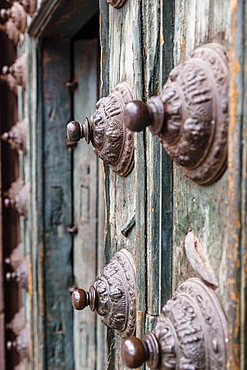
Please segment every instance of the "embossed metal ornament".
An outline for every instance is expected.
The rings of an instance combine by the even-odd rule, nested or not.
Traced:
[[[15,1],[21,4],[26,12],[32,16],[35,12],[37,7],[37,0],[7,0],[8,2],[13,4]]]
[[[220,45],[212,43],[200,47],[193,52],[187,61],[179,65],[171,71],[168,81],[164,86],[160,96],[154,96],[148,101],[147,105],[142,102],[131,102],[126,105],[124,118],[126,126],[133,131],[140,131],[149,125],[152,134],[157,135],[164,148],[174,161],[181,166],[185,175],[200,185],[210,185],[218,180],[224,172],[227,166],[227,139],[228,117],[228,59],[224,48]]]
[[[8,341],[7,344],[7,349],[10,350],[14,350],[18,352],[22,358],[30,359],[30,330],[28,326],[26,326],[19,334],[15,339],[14,341]]]
[[[139,367],[146,361],[150,369],[167,369],[194,370],[199,369],[206,370],[219,369],[224,370],[226,365],[227,324],[225,315],[217,296],[214,291],[197,278],[191,278],[180,285],[172,297],[162,309],[155,329],[145,335],[143,341],[136,338],[126,339],[122,347],[122,358],[124,362],[128,367],[133,368]]]
[[[136,318],[135,273],[135,269],[130,254],[125,250],[121,250],[120,252],[116,253],[108,265],[105,266],[101,272],[96,278],[95,283],[90,288],[88,293],[81,289],[75,289],[72,294],[72,302],[74,309],[81,310],[89,305],[92,311],[96,310],[98,314],[102,316],[102,322],[107,326],[116,330],[121,337],[125,338],[134,335],[135,331]]]
[[[9,132],[6,132],[2,134],[1,138],[9,143],[11,148],[17,151],[21,150],[25,155],[26,153],[26,148],[27,128],[27,122],[28,121],[25,120],[18,122],[13,126]]]
[[[6,280],[9,281],[14,281],[18,283],[20,287],[26,290],[28,290],[29,284],[29,268],[28,259],[26,258],[22,260],[22,262],[16,268],[14,272],[7,272],[6,275]]]
[[[133,133],[127,129],[123,123],[123,111],[126,104],[133,99],[131,91],[131,86],[126,82],[118,84],[108,97],[103,98],[98,101],[96,105],[96,110],[89,120],[86,118],[84,125],[82,125],[74,120],[67,125],[67,130],[68,140],[71,142],[78,142],[83,136],[88,144],[91,140],[95,154],[105,162],[110,165],[114,172],[123,177],[127,176],[132,171],[134,164],[134,144]]]
[[[7,197],[4,199],[4,203],[5,207],[11,207],[15,209],[18,213],[26,219],[28,218],[28,213],[29,195],[30,191],[29,184],[24,184],[21,179],[18,178],[15,182],[11,183],[11,185],[7,193]]]
[[[124,5],[127,0],[107,0],[107,3],[115,8],[120,8]]]
[[[9,39],[9,40],[13,41],[14,44],[17,45],[19,41],[20,37],[20,32],[16,27],[12,20],[10,19],[3,25],[5,26],[0,25],[0,29],[3,29]]]
[[[6,328],[12,331],[15,335],[19,335],[21,331],[25,328],[25,316],[24,307],[21,307],[18,312],[16,312],[10,323],[9,322],[6,326]]]
[[[8,266],[9,265],[15,270],[19,265],[22,261],[23,258],[22,245],[20,242],[12,251],[9,257],[5,258],[5,262]]]
[[[27,64],[27,58],[26,54],[22,55],[16,59],[15,63],[10,66],[3,66],[2,71],[3,77],[9,75],[13,77],[15,81],[15,84],[21,86],[25,89],[26,85]],[[8,79],[7,82],[8,84]]]
[[[27,15],[23,7],[18,3],[13,3],[12,7],[7,9],[3,8],[2,8],[0,12],[0,16],[2,19],[2,20],[6,21],[10,19],[12,20],[18,30],[22,33],[24,33],[26,29],[27,25]]]

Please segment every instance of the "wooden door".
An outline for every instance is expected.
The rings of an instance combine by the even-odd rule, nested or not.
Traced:
[[[146,101],[150,97],[160,92],[172,68],[185,60],[196,47],[211,42],[219,43],[226,48],[230,61],[230,119],[228,169],[215,184],[205,187],[200,186],[184,176],[179,166],[173,164],[156,138],[151,135],[149,130],[135,135],[135,166],[128,178],[122,178],[109,170],[105,179],[107,212],[106,216],[107,224],[106,255],[110,258],[114,253],[122,248],[128,249],[135,260],[137,275],[137,336],[141,336],[154,325],[162,307],[181,282],[196,275],[185,254],[185,236],[191,230],[201,243],[218,282],[217,294],[221,301],[226,312],[229,326],[228,341],[228,369],[246,368],[245,333],[245,276],[244,268],[246,241],[246,181],[244,177],[246,173],[246,132],[241,117],[244,113],[243,102],[244,81],[243,77],[244,61],[243,37],[246,19],[244,2],[219,0],[201,2],[180,0],[172,1],[141,1],[127,0],[120,9],[109,6],[105,2],[101,2],[102,27],[101,34],[103,59],[101,65],[104,96],[119,82],[127,81],[132,85],[134,98]],[[124,369],[120,354],[121,339],[109,330],[110,343],[116,343],[109,346],[108,369]],[[122,235],[121,228],[134,214],[136,218],[135,226],[130,230],[127,236]]]
[[[90,286],[94,283],[96,277],[104,264],[104,193],[103,170],[102,163],[94,153],[91,146],[82,141],[73,149],[73,194],[74,224],[79,228],[74,238],[74,251],[73,255],[74,265],[74,283],[76,287],[80,287],[88,290]],[[74,119],[80,121],[92,115],[95,110],[95,104],[98,99],[99,83],[99,42],[97,30],[98,28],[98,14],[96,14],[95,22],[95,38],[88,39],[88,33],[84,33],[86,38],[73,42],[74,64],[74,74],[73,79],[77,82],[78,86],[74,93]],[[82,369],[89,370],[101,369],[105,367],[106,357],[106,348],[105,343],[106,331],[99,318],[87,308],[85,311],[74,311],[74,333],[75,369],[82,370]],[[90,26],[87,24],[84,29]]]

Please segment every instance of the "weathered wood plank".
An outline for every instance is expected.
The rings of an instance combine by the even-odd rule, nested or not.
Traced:
[[[135,157],[136,163],[136,167],[128,177],[123,179],[116,175],[110,170],[106,185],[106,193],[109,197],[107,200],[107,217],[109,228],[110,242],[107,246],[111,249],[107,253],[110,257],[117,251],[123,248],[128,249],[132,255],[137,265],[137,285],[138,289],[137,296],[137,302],[138,318],[143,316],[142,314],[145,309],[145,268],[145,216],[145,176],[143,150],[143,141],[142,143],[141,157]],[[126,2],[123,8],[119,9],[109,8],[109,23],[107,24],[102,17],[102,27],[101,32],[103,35],[108,34],[108,46],[106,42],[105,47],[109,46],[108,52],[109,58],[109,71],[103,71],[103,78],[109,79],[109,86],[110,90],[114,88],[117,83],[127,80],[133,87],[133,92],[135,97],[142,98],[142,72],[141,49],[141,8],[139,2]],[[116,369],[121,369],[125,368],[122,363],[120,352],[121,345],[121,341],[117,336],[109,342],[110,355],[108,364],[109,368]],[[138,225],[131,230],[126,237],[121,234],[121,229],[132,217],[135,212]],[[140,181],[140,187],[136,186],[136,181]],[[139,189],[135,192],[129,189]],[[140,210],[142,218],[139,217]],[[113,334],[109,330],[109,335]],[[139,179],[136,175],[140,175]],[[137,145],[138,138],[135,144]]]
[[[43,117],[44,121],[43,175],[45,179],[44,186],[44,263],[45,327],[46,369],[73,369],[73,315],[69,288],[72,284],[72,264],[71,257],[72,247],[71,238],[66,229],[71,223],[71,163],[70,154],[66,147],[66,124],[70,118],[70,99],[64,84],[70,77],[70,46],[68,42],[56,39],[44,40],[43,49],[43,86],[44,106]]]
[[[74,195],[74,223],[78,228],[78,232],[74,239],[74,269],[75,285],[86,290],[93,284],[97,273],[97,218],[98,196],[97,192],[98,186],[98,160],[91,147],[83,139],[77,146],[74,151],[73,181]],[[78,88],[74,94],[74,119],[83,122],[86,117],[90,117],[94,110],[98,95],[98,39],[84,40],[75,42],[74,47],[74,78],[78,83]],[[74,336],[75,358],[75,369],[95,369],[96,365],[97,351],[96,324],[96,316],[87,308],[84,312],[74,311]]]
[[[247,364],[246,355],[246,281],[247,277],[246,270],[246,236],[247,232],[246,213],[246,191],[247,187],[246,182],[247,177],[246,150],[246,77],[245,73],[246,69],[246,49],[242,46],[246,44],[246,21],[247,11],[246,4],[242,1],[231,1],[231,21],[230,70],[230,97],[231,101],[230,110],[229,139],[229,211],[228,215],[229,219],[229,224],[227,258],[227,292],[226,296],[228,300],[227,310],[228,322],[228,360],[227,369],[245,369]]]
[[[173,289],[175,289],[179,283],[191,275],[191,271],[184,252],[184,239],[189,227],[193,230],[203,245],[209,257],[210,262],[219,282],[219,287],[217,291],[226,307],[226,268],[227,232],[227,222],[228,202],[227,198],[228,190],[227,172],[215,185],[208,187],[201,187],[195,184],[183,176],[179,167],[174,165],[173,179],[174,183],[174,194],[173,199],[174,219],[173,274]],[[216,41],[228,47],[229,43],[229,18],[227,6],[225,1],[217,2],[205,2],[198,7],[198,2],[194,1],[176,1],[175,13],[174,54],[176,64],[182,60],[197,46],[205,42]],[[220,11],[220,16],[213,15]]]

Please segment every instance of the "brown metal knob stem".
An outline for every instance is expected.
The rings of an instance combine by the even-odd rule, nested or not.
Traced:
[[[72,121],[68,123],[67,128],[67,137],[69,141],[74,142],[78,142],[80,139],[85,138],[85,140],[89,145],[90,139],[90,124],[88,118],[86,118],[85,121],[84,125],[81,124],[77,121]]]
[[[95,311],[96,307],[96,292],[93,286],[91,286],[88,293],[82,289],[75,289],[72,293],[72,303],[73,307],[77,310],[82,310],[89,305],[92,311]]]
[[[125,339],[123,342],[121,350],[121,356],[124,363],[127,367],[132,368],[137,368],[143,365],[143,363],[147,361],[148,360],[148,356],[147,349],[145,346],[144,342],[137,338],[133,337],[134,338]]]

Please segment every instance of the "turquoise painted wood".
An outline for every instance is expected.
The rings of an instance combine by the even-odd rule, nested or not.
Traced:
[[[73,179],[74,223],[78,228],[78,232],[74,239],[74,254],[73,252],[75,285],[86,290],[93,284],[98,273],[103,266],[104,260],[104,221],[103,174],[102,163],[94,154],[91,144],[90,146],[83,139],[74,150],[73,157]],[[99,48],[98,39],[93,39],[89,40],[85,39],[74,42],[74,80],[78,82],[78,87],[74,94],[74,119],[82,123],[84,122],[85,117],[90,117],[95,110],[95,104],[98,99],[99,73]],[[88,307],[83,311],[74,311],[74,331],[75,369],[82,370],[90,370],[106,368],[106,346],[103,345],[106,338],[106,329]]]
[[[45,365],[46,369],[74,369],[73,343],[73,315],[69,287],[73,284],[72,253],[72,239],[66,229],[71,225],[72,218],[71,209],[71,155],[66,146],[66,138],[65,123],[70,119],[70,103],[68,93],[63,84],[70,79],[70,46],[67,41],[45,40],[43,44],[43,99],[44,104],[43,119],[43,156],[44,196],[43,200],[44,204],[43,212],[44,222],[44,254],[43,258],[44,274],[44,317],[46,358]]]

